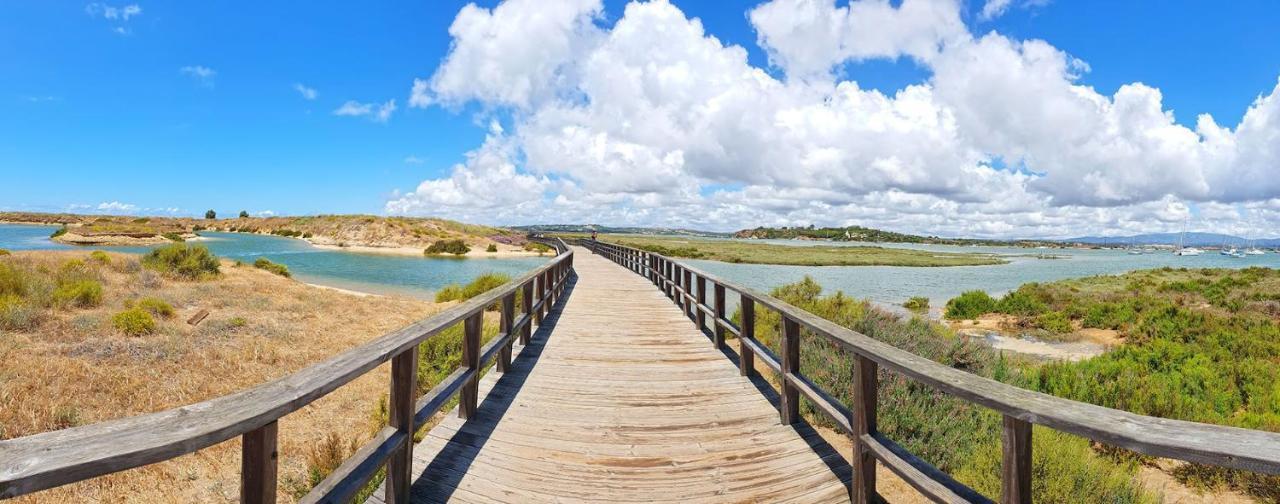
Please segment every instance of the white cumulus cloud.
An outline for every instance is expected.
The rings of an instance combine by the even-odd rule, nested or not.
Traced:
[[[1042,40],[1018,40],[993,31],[977,37],[965,26],[956,0],[849,0],[770,0],[751,10],[747,17],[780,77],[749,63],[745,49],[724,43],[669,1],[631,2],[609,27],[599,1],[508,0],[491,9],[465,6],[451,25],[452,49],[430,76],[412,81],[410,105],[457,107],[471,102],[510,122],[506,130],[493,124],[486,140],[446,176],[431,178],[386,203],[387,212],[446,215],[489,222],[540,221],[675,225],[729,229],[765,224],[862,224],[913,232],[991,236],[1058,236],[1125,229],[1145,231],[1175,228],[1200,208],[1235,207],[1236,217],[1261,231],[1279,211],[1262,203],[1280,199],[1280,178],[1269,176],[1280,161],[1280,85],[1261,94],[1237,126],[1220,126],[1208,114],[1197,118],[1194,129],[1179,124],[1154,83],[1131,83],[1106,96],[1087,84],[1089,65]],[[869,89],[832,71],[847,62],[908,57],[930,73],[926,79],[889,93]],[[374,114],[373,105],[350,102],[362,116]]]

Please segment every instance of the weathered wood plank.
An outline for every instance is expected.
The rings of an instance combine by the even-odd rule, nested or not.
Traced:
[[[1002,482],[1001,503],[1006,504],[1030,504],[1032,500],[1031,474],[1032,464],[1032,428],[1030,423],[1006,415],[1003,419],[1002,440]]]
[[[278,436],[278,423],[273,421],[261,427],[245,434],[242,441],[241,487],[240,498],[242,503],[253,504],[274,503],[276,499],[278,460],[277,442]]]

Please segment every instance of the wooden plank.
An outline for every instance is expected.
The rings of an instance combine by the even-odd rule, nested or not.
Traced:
[[[783,318],[781,372],[782,376],[800,374],[800,331],[799,324],[784,316]],[[792,381],[784,379],[781,383],[781,390],[779,406],[780,417],[783,424],[790,425],[800,421],[799,408],[799,391]]]
[[[480,361],[480,343],[483,324],[483,313],[479,313],[466,319],[464,323],[464,330],[462,364],[469,370],[474,371],[469,380],[461,388],[459,406],[458,410],[460,418],[469,419],[475,415],[478,398],[478,376],[481,368]]]
[[[868,436],[877,434],[878,382],[878,365],[872,360],[860,355],[855,355],[853,377],[854,381],[853,388],[854,402],[851,413],[852,433],[854,443],[853,464],[854,475],[851,496],[854,504],[863,504],[871,502],[876,493],[876,470],[872,447],[865,442]]]
[[[713,327],[714,340],[713,341],[715,348],[720,349],[724,347],[725,343],[725,328],[721,321],[727,319],[725,297],[725,287],[717,282],[714,286],[713,295],[715,299],[714,304]]]
[[[742,321],[739,337],[740,341],[739,367],[741,376],[750,376],[755,373],[754,366],[754,353],[750,343],[754,341],[754,330],[755,322],[754,309],[755,305],[753,300],[744,296],[740,302],[740,310]],[[720,281],[716,284],[724,285]]]
[[[511,337],[514,325],[514,313],[515,297],[514,293],[503,297],[501,308],[500,323],[500,334],[504,335],[496,366],[498,371],[503,373],[507,372],[511,362],[512,357],[511,348]]]
[[[278,423],[274,421],[245,434],[242,441],[242,455],[240,501],[247,504],[275,503],[276,497],[278,458],[277,444],[278,432]]]
[[[531,280],[523,284],[522,288],[522,310],[524,319],[529,319],[533,310],[532,306],[533,300],[533,281]],[[532,333],[532,323],[527,320],[522,326],[520,333],[520,345],[528,345],[530,337]],[[540,323],[540,319],[537,321]]]
[[[403,352],[392,360],[390,392],[388,404],[389,408],[388,426],[407,437],[414,432],[415,400],[417,387],[418,349],[415,347]],[[413,443],[404,443],[388,455],[386,467],[387,482],[384,499],[387,503],[404,504],[409,502],[409,491],[413,478],[411,473],[413,448]]]
[[[411,441],[408,435],[392,427],[388,426],[379,431],[374,437],[363,445],[327,477],[300,499],[300,504],[344,504],[350,502],[375,474],[383,467],[383,463],[395,452]],[[375,492],[376,502],[385,502],[381,493]]]
[[[866,447],[867,453],[884,462],[887,467],[918,491],[934,502],[955,503],[991,503],[987,498],[951,478],[882,435],[876,433],[859,436],[860,444]],[[875,495],[873,488],[867,496],[855,494],[854,502],[876,502],[870,495]],[[858,478],[855,473],[855,486]]]
[[[704,309],[707,307],[706,302],[706,278],[699,275],[696,279],[696,300],[697,306],[696,319],[697,329],[701,332],[706,326],[706,312]]]
[[[1006,415],[1003,419],[1002,442],[1002,482],[1001,503],[1006,504],[1030,504],[1032,500],[1031,474],[1032,466],[1032,426],[1028,422]]]

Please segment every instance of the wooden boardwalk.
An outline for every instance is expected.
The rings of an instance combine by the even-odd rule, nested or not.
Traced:
[[[481,381],[478,415],[465,422],[453,411],[414,448],[413,502],[848,502],[850,467],[808,427],[781,425],[777,407],[760,391],[768,386],[740,376],[735,365],[647,280],[583,248],[575,251],[576,279],[572,280],[566,298],[519,353],[508,373],[489,372]],[[383,491],[379,488],[369,502],[381,502]]]

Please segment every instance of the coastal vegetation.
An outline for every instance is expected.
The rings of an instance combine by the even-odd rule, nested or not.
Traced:
[[[437,312],[438,305],[408,298],[352,295],[313,287],[254,268],[222,267],[216,276],[204,275],[199,282],[144,266],[141,255],[83,251],[19,251],[0,257],[0,440],[172,408],[239,391],[295,371]],[[78,502],[89,496],[106,496],[126,502],[209,502],[236,498],[240,460],[238,443],[222,443],[186,457],[45,491],[18,499],[31,503]],[[378,398],[386,394],[386,366],[337,390],[281,423],[279,443],[281,495],[309,481],[308,453],[330,434],[341,435],[344,446],[368,440],[379,409]],[[461,352],[461,346],[440,341],[432,352],[446,356]],[[425,381],[446,365],[434,360],[422,363]],[[496,321],[486,321],[486,333],[496,332]],[[208,314],[198,323],[187,322],[203,311]]]
[[[450,284],[439,290],[435,296],[435,302],[465,301],[505,284],[511,280],[510,276],[502,273],[485,273],[478,276],[466,285]]]
[[[289,271],[289,267],[279,263],[271,262],[271,260],[264,257],[260,257],[253,261],[253,267],[263,270],[269,271],[283,277],[288,278],[294,276]]]
[[[464,255],[471,251],[464,241],[459,239],[452,240],[439,240],[433,243],[424,250],[424,255],[436,255],[443,254]]]
[[[793,265],[804,266],[955,266],[1003,264],[1004,260],[990,254],[948,253],[909,249],[866,246],[794,246],[730,240],[714,240],[670,237],[636,236],[601,236],[602,241],[633,247],[676,258],[702,259],[736,263]]]
[[[0,212],[0,222],[54,225],[67,228],[59,231],[55,241],[71,244],[88,245],[153,245],[192,239],[201,231],[237,232],[302,238],[320,246],[351,247],[367,247],[371,249],[423,249],[436,241],[460,240],[485,250],[492,244],[502,253],[528,253],[525,247],[528,242],[523,232],[496,227],[476,225],[436,218],[393,217],[366,215],[328,215],[289,217],[249,217],[245,211],[236,218],[225,219],[209,218],[142,217],[12,212]]]
[[[878,428],[905,448],[988,496],[1000,495],[1000,416],[989,410],[916,383],[904,376],[880,369]],[[958,336],[944,325],[918,317],[902,319],[838,292],[826,296],[816,281],[806,277],[802,281],[773,289],[771,295],[823,318],[942,364],[1016,386],[1035,389],[1039,382],[1039,364],[1035,361],[1001,353],[975,341]],[[1034,494],[1038,502],[1076,502],[1081,501],[1131,503],[1156,502],[1156,498],[1135,482],[1136,463],[1091,449],[1089,440],[1036,428],[1033,454]],[[824,338],[801,331],[801,367],[808,377],[845,404],[853,404],[853,356]],[[756,334],[760,341],[776,353],[780,350],[781,316],[769,309],[756,309]],[[812,403],[802,399],[802,414],[813,424],[834,426]],[[734,321],[740,321],[740,313],[734,313]]]
[[[811,225],[794,227],[761,227],[741,230],[733,234],[734,238],[845,241],[881,243],[906,243],[960,245],[1019,246],[1027,247],[1048,246],[1061,246],[1061,243],[1041,240],[998,240],[943,238],[935,236],[920,236],[858,226],[836,227],[824,227],[818,228]]]
[[[201,245],[171,244],[167,246],[156,248],[144,255],[141,260],[142,266],[172,277],[187,280],[204,280],[216,277],[221,273],[219,259],[205,247]]]
[[[929,309],[929,298],[921,296],[913,296],[903,303],[903,307],[913,311],[924,311]]]
[[[968,292],[948,303],[947,317],[969,319],[993,313],[1009,317],[1013,326],[1060,334],[1085,329],[1115,330],[1124,343],[1108,353],[1080,362],[1052,362],[1039,367],[1033,388],[1058,396],[1147,415],[1280,432],[1280,298],[1280,271],[1255,267],[1241,270],[1166,268],[1045,283],[1028,283],[996,300],[979,292]],[[1280,478],[1189,464],[1174,471],[1177,477],[1194,486],[1210,488],[1224,486],[1272,501],[1280,500]]]

